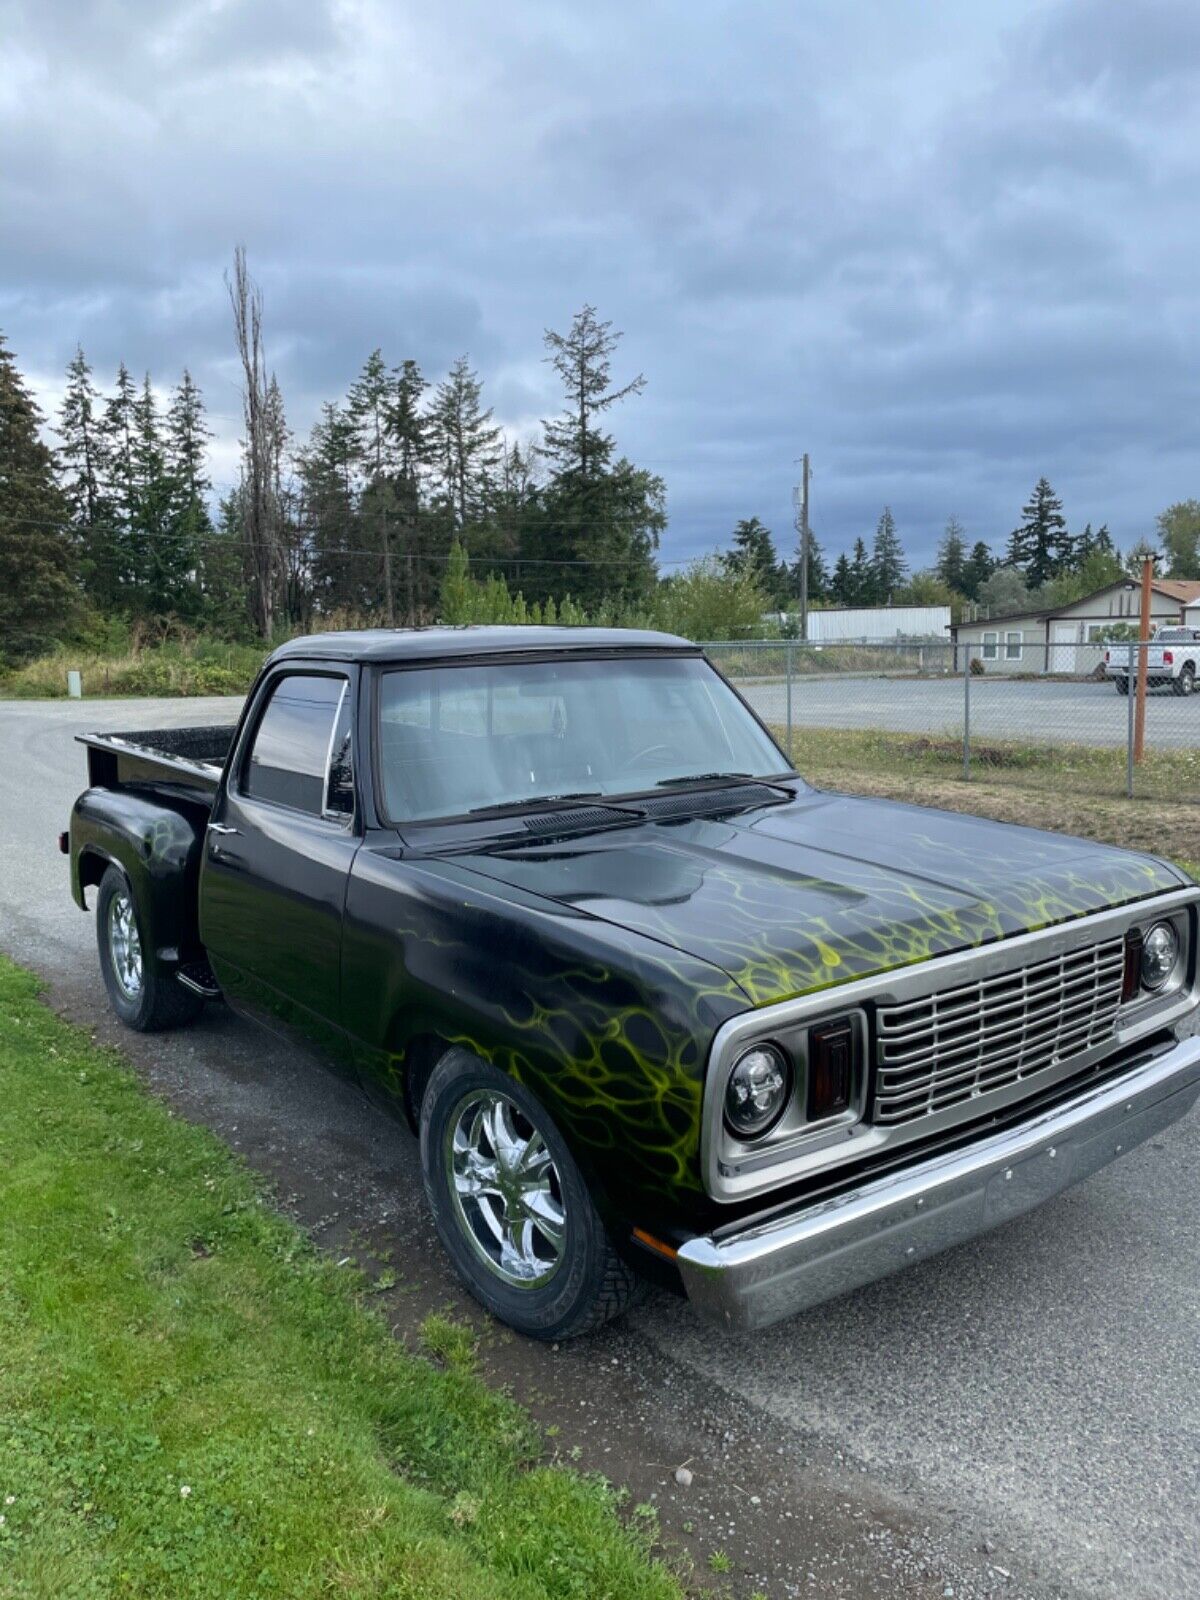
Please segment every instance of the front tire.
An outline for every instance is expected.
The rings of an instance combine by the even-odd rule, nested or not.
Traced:
[[[543,1106],[525,1087],[463,1048],[452,1048],[441,1058],[430,1078],[420,1109],[420,1150],[425,1189],[441,1241],[471,1293],[489,1312],[521,1333],[544,1341],[581,1335],[622,1312],[635,1296],[640,1280],[615,1251],[570,1151]]]
[[[1114,678],[1115,687],[1118,694],[1124,696],[1128,694],[1128,682],[1126,677],[1119,676]]]
[[[159,1031],[183,1025],[197,1015],[203,1000],[177,982],[173,974],[160,972],[143,937],[141,920],[135,894],[123,872],[115,866],[109,866],[100,883],[96,909],[100,966],[112,1008],[121,1022],[139,1032]]]

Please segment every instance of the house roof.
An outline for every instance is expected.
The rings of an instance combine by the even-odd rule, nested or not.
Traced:
[[[1200,599],[1200,580],[1154,579],[1152,585],[1155,589],[1185,603],[1190,603]]]
[[[1063,606],[1038,609],[1031,607],[989,618],[978,618],[971,622],[951,624],[950,630],[953,636],[961,626],[985,626],[1028,618],[1041,619],[1060,617],[1073,607],[1092,601],[1111,591],[1137,585],[1137,579],[1129,578],[1106,585]],[[1181,604],[1200,601],[1200,581],[1154,578],[1151,587],[1157,592]],[[1128,619],[1112,618],[1114,622]]]

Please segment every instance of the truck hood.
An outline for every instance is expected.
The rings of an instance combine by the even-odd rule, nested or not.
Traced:
[[[491,849],[456,858],[458,865],[497,882],[649,937],[719,968],[758,1006],[1060,922],[1180,887],[1187,880],[1158,860],[1067,836],[889,801],[806,790],[789,803],[754,807],[738,814],[645,823],[538,845]]]

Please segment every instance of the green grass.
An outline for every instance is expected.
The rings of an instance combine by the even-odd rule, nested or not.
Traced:
[[[797,770],[856,771],[959,778],[963,774],[962,734],[935,736],[867,730],[819,729],[793,729],[792,751]],[[972,779],[1054,789],[1063,787],[1090,794],[1125,795],[1127,775],[1125,748],[1105,748],[1073,743],[1034,744],[988,738],[972,740],[971,761]],[[1177,801],[1200,795],[1200,742],[1196,748],[1148,749],[1134,776],[1136,796]],[[772,730],[786,749],[786,729],[777,727]]]
[[[268,1204],[256,1180],[213,1135],[178,1120],[145,1093],[119,1057],[94,1046],[40,1003],[34,978],[0,959],[0,1593],[8,1600],[90,1600],[94,1597],[392,1597],[396,1600],[680,1600],[677,1582],[648,1556],[646,1535],[621,1525],[609,1486],[539,1461],[540,1445],[527,1414],[477,1378],[470,1336],[447,1318],[428,1319],[428,1359],[401,1348],[364,1297],[365,1281],[320,1254]]]
[[[960,741],[905,734],[864,731],[797,729],[793,743],[795,766],[819,787],[904,800],[1067,833],[1176,859],[1191,873],[1200,861],[1200,810],[1192,798],[1200,789],[1200,779],[1191,780],[1200,752],[1184,751],[1158,757],[1164,766],[1151,785],[1139,778],[1137,796],[1130,800],[1116,781],[1115,752],[1093,751],[1074,746],[1053,748],[1012,747],[998,752],[1004,758],[974,762],[970,782],[963,781]],[[772,730],[786,748],[785,729]]]

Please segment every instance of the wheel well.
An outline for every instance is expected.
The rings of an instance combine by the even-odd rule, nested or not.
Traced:
[[[415,1134],[419,1129],[420,1107],[427,1084],[439,1060],[451,1046],[445,1038],[435,1034],[423,1034],[409,1041],[404,1053],[403,1102],[406,1119]]]
[[[111,858],[94,848],[86,848],[79,854],[78,865],[78,878],[81,893],[89,887],[95,887],[99,885],[109,867],[115,865]]]

